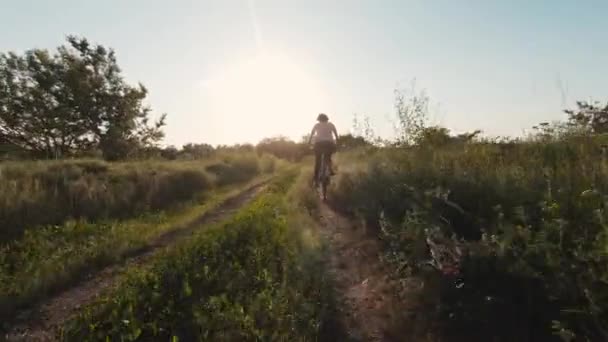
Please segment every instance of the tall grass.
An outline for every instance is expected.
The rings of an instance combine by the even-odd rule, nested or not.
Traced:
[[[257,156],[253,154],[235,155],[229,154],[225,156],[218,162],[210,164],[205,167],[205,170],[215,176],[215,180],[218,185],[225,185],[243,181],[249,179],[253,175],[259,173],[260,169],[259,162]]]
[[[417,271],[428,277],[429,290],[438,298],[437,313],[444,323],[448,334],[475,330],[487,338],[499,336],[506,340],[543,340],[553,338],[603,340],[608,338],[605,328],[608,324],[608,233],[606,203],[608,191],[608,163],[603,152],[605,137],[581,137],[550,143],[481,143],[453,145],[439,148],[382,149],[367,159],[368,163],[349,166],[349,156],[343,156],[341,170],[345,170],[332,190],[333,199],[365,218],[385,242],[387,258],[399,266],[403,277]],[[435,265],[433,271],[421,265]]]
[[[223,156],[223,160],[209,160],[201,162],[135,162],[111,164],[94,160],[61,161],[57,162],[25,162],[0,164],[0,243],[18,237],[27,229],[42,225],[58,225],[70,219],[84,219],[91,221],[110,218],[114,219],[134,217],[145,212],[165,209],[193,199],[203,192],[215,187],[249,180],[259,173],[258,159],[254,153]]]

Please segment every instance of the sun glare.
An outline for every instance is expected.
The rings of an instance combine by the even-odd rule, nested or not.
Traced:
[[[324,95],[318,82],[300,66],[282,54],[269,54],[265,53],[245,62],[228,67],[215,79],[205,82],[205,87],[208,92],[208,99],[214,117],[215,125],[218,130],[225,130],[227,140],[246,141],[255,142],[264,137],[282,135],[296,139],[307,132],[314,121],[316,113],[323,110]]]

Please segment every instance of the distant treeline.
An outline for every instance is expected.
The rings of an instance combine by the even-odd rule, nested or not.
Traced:
[[[202,143],[200,144],[188,143],[179,148],[173,146],[169,146],[164,148],[156,147],[151,147],[141,151],[140,157],[147,159],[166,159],[171,160],[186,159],[186,160],[207,158],[218,152],[236,151],[245,152],[255,151],[260,155],[265,154],[269,154],[288,161],[296,162],[307,156],[313,154],[312,149],[305,139],[297,142],[285,137],[274,137],[272,138],[265,138],[255,145],[251,144],[219,145],[215,147],[209,144]],[[347,150],[372,144],[364,138],[350,134],[339,136],[338,145],[338,150]]]

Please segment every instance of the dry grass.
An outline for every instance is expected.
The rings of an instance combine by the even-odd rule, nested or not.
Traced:
[[[260,173],[259,160],[254,153],[248,154],[227,154],[214,159],[200,161],[168,162],[151,161],[141,162],[107,163],[95,160],[83,160],[48,162],[13,162],[0,164],[0,243],[7,241],[19,236],[27,229],[43,225],[59,225],[70,219],[84,219],[91,221],[106,219],[119,219],[133,217],[149,211],[163,210],[194,199],[202,193],[216,187],[249,180]],[[266,158],[265,162],[265,171],[272,171],[274,164]]]

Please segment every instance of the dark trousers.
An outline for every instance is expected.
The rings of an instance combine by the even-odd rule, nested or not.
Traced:
[[[332,155],[335,151],[336,147],[332,141],[322,141],[314,143],[315,160],[314,175],[314,179],[316,179],[319,172],[321,161],[322,155],[325,154],[326,158],[326,163],[327,161],[331,167],[331,159]]]

